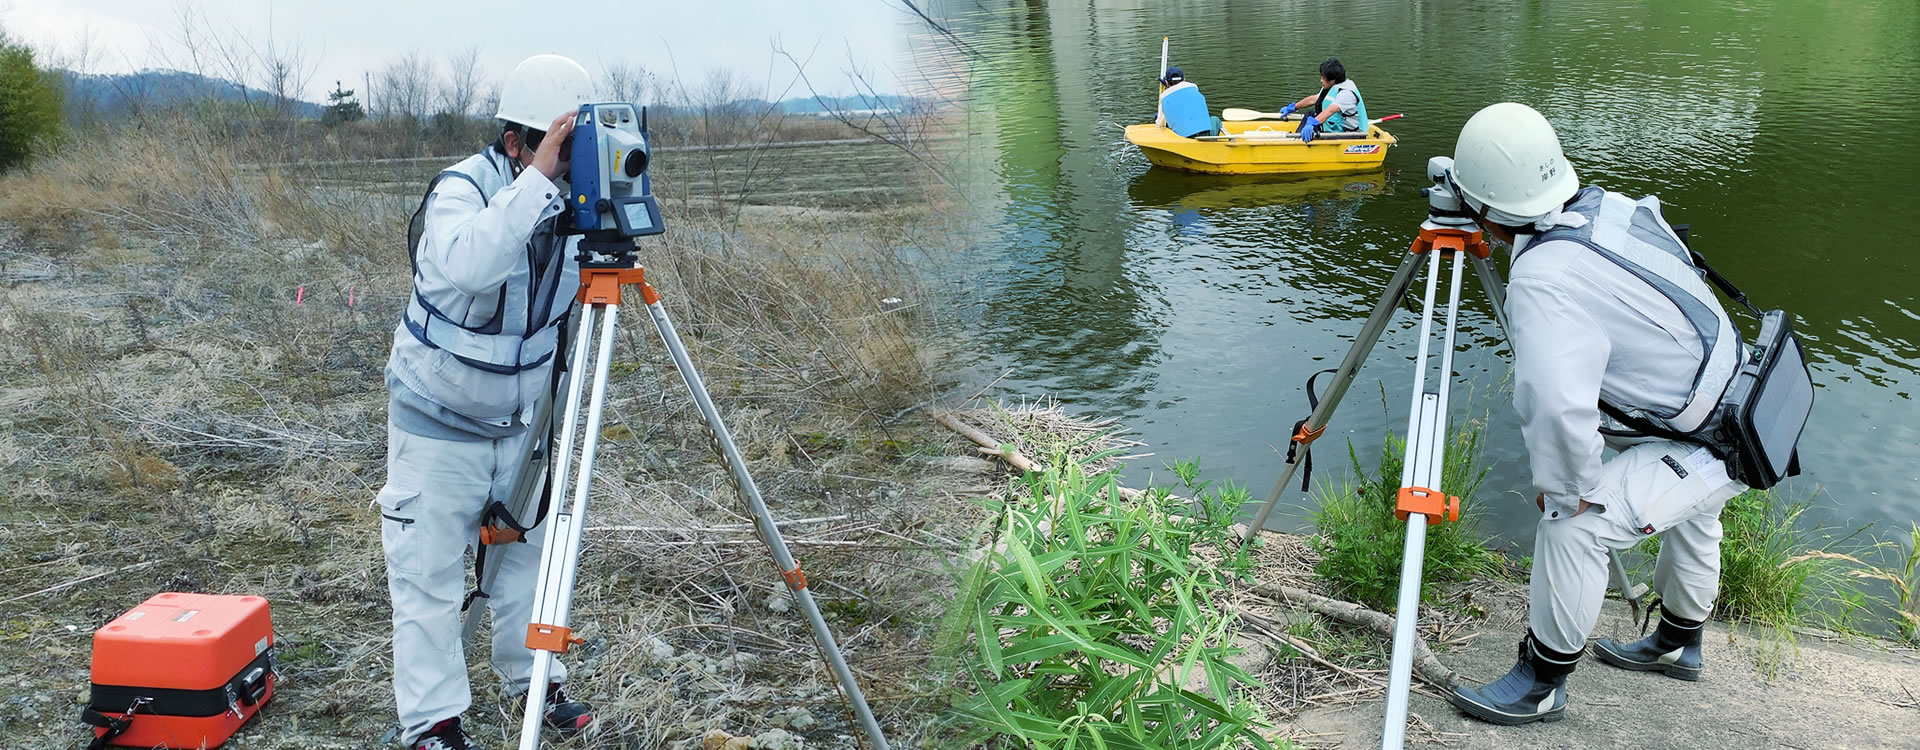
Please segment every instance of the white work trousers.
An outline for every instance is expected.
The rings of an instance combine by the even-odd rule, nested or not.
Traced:
[[[410,744],[437,722],[464,713],[471,703],[467,664],[463,650],[460,607],[466,590],[465,554],[476,543],[482,511],[491,499],[508,500],[535,430],[508,438],[470,442],[439,440],[409,433],[388,425],[388,479],[378,496],[393,615],[394,688],[403,739]],[[526,691],[534,655],[525,643],[545,529],[543,525],[527,534],[527,541],[491,547],[486,565],[499,568],[487,598],[492,623],[491,663],[511,696]],[[556,660],[551,679],[564,682],[565,667]]]
[[[1600,506],[1569,518],[1543,517],[1538,526],[1530,586],[1529,626],[1541,644],[1559,653],[1574,653],[1583,648],[1598,618],[1609,580],[1608,549],[1626,550],[1649,536],[1648,527],[1662,539],[1653,584],[1665,608],[1688,620],[1706,620],[1717,595],[1720,571],[1721,511],[1727,501],[1747,488],[1727,476],[1725,464],[1702,447],[1671,441],[1654,441],[1633,445],[1602,465],[1599,485],[1588,500]]]

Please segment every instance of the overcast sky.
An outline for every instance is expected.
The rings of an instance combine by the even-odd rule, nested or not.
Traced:
[[[711,69],[733,69],[758,93],[768,85],[777,99],[794,76],[795,67],[771,52],[775,38],[797,57],[813,56],[805,71],[822,94],[846,94],[855,91],[848,72],[857,66],[880,92],[897,93],[909,67],[904,37],[914,31],[911,15],[895,0],[573,0],[558,2],[489,0],[192,0],[191,5],[223,35],[243,36],[262,47],[269,36],[284,48],[297,44],[317,61],[303,99],[320,100],[336,79],[359,89],[363,73],[373,72],[410,50],[434,60],[443,75],[448,55],[477,46],[482,74],[493,85],[522,58],[547,51],[572,56],[598,77],[605,65],[624,60],[660,75],[696,86]],[[91,72],[118,72],[151,67],[188,67],[176,39],[182,3],[165,0],[0,0],[0,30],[54,54],[70,53],[84,32],[91,31],[96,52]],[[801,85],[785,96],[806,95]]]

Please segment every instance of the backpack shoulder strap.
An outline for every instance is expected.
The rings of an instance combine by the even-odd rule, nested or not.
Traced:
[[[432,195],[441,181],[450,177],[462,179],[472,185],[481,198],[484,209],[488,204],[488,197],[474,178],[464,173],[452,170],[447,170],[439,173],[430,181],[419,205],[410,220],[408,230],[408,246],[410,266],[414,275],[418,276],[417,249],[424,232],[425,210]]]
[[[1686,247],[1692,263],[1703,272],[1708,280],[1730,298],[1749,310],[1756,318],[1762,317],[1762,313],[1749,299],[1747,295],[1709,265],[1702,254],[1691,248],[1689,240],[1690,224],[1671,225],[1675,233]]]

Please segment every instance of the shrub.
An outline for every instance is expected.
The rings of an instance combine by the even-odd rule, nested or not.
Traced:
[[[1906,554],[1893,581],[1899,600],[1899,608],[1896,614],[1899,632],[1908,641],[1920,644],[1920,523],[1914,523],[1910,527]]]
[[[19,166],[29,160],[38,144],[58,138],[62,121],[62,88],[57,74],[37,67],[32,49],[11,41],[0,33],[0,172]]]
[[[1722,513],[1721,578],[1716,610],[1725,618],[1787,631],[1799,625],[1815,625],[1852,632],[1863,605],[1847,571],[1861,564],[1855,557],[1833,551],[1854,536],[1835,540],[1822,527],[1802,528],[1799,522],[1810,506],[1806,500],[1784,500],[1774,490],[1745,492],[1729,500]],[[1822,535],[1817,547],[1815,535]]]
[[[1920,597],[1915,594],[1920,574],[1920,524],[1915,524],[1901,542],[1851,543],[1866,527],[1836,539],[1829,527],[1804,523],[1811,500],[1783,498],[1777,490],[1745,492],[1729,500],[1722,511],[1721,574],[1714,615],[1744,628],[1758,639],[1757,664],[1769,675],[1776,673],[1796,648],[1794,630],[1809,626],[1848,635],[1882,632],[1912,641],[1920,624]],[[1632,556],[1643,563],[1635,577],[1643,578],[1660,552],[1658,535],[1636,545]],[[1884,584],[1886,595],[1870,590]]]
[[[1190,463],[1175,467],[1195,501],[1174,500],[1162,489],[1123,499],[1112,475],[1088,478],[1082,465],[1059,456],[1056,468],[1026,476],[1026,493],[997,508],[1000,546],[971,567],[947,619],[947,649],[974,690],[956,706],[956,717],[983,746],[1053,748],[1274,747],[1254,729],[1265,724],[1245,691],[1256,686],[1253,677],[1229,662],[1235,619],[1217,600],[1234,578],[1249,574],[1248,558],[1234,554],[1233,511],[1248,498],[1241,489],[1208,490]]]
[[[1366,473],[1350,440],[1349,450],[1353,476],[1337,485],[1323,485],[1317,490],[1318,508],[1312,515],[1317,531],[1308,543],[1320,557],[1314,568],[1316,577],[1327,584],[1334,595],[1384,611],[1395,606],[1408,524],[1394,515],[1404,457],[1405,440],[1390,432],[1383,444],[1378,471]],[[1502,570],[1502,557],[1481,544],[1474,522],[1477,505],[1471,499],[1490,468],[1481,464],[1481,423],[1473,422],[1469,428],[1456,432],[1448,449],[1440,490],[1463,498],[1460,521],[1429,525],[1425,544],[1423,600],[1431,601],[1436,593],[1432,584],[1465,581],[1477,576],[1493,575]]]

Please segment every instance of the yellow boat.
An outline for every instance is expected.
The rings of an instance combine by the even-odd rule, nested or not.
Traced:
[[[1298,127],[1294,122],[1268,121],[1222,122],[1223,136],[1180,137],[1162,125],[1134,124],[1125,129],[1127,140],[1139,148],[1152,164],[1162,167],[1211,174],[1325,174],[1364,171],[1382,166],[1388,148],[1398,140],[1375,124],[1365,136],[1342,134],[1320,136],[1310,143],[1302,143],[1293,132]]]

